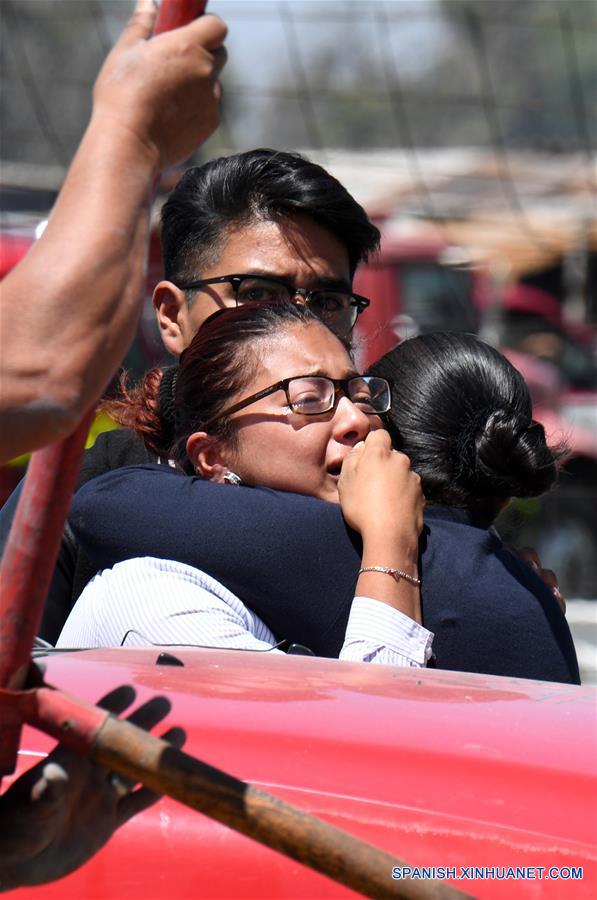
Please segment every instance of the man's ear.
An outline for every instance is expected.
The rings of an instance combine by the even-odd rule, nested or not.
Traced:
[[[154,290],[152,300],[162,340],[167,350],[175,356],[179,356],[187,346],[189,338],[188,306],[185,292],[169,281],[164,280],[159,282]]]
[[[223,483],[223,477],[229,468],[224,459],[223,446],[221,441],[208,435],[204,432],[197,432],[189,436],[186,445],[186,452],[197,474],[206,480]]]

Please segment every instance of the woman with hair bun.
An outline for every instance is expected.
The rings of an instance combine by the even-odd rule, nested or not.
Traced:
[[[473,335],[441,332],[423,335],[403,342],[371,367],[370,373],[390,380],[395,385],[386,424],[394,446],[408,455],[414,470],[420,475],[427,502],[422,568],[422,604],[424,625],[434,632],[434,654],[442,667],[579,683],[578,667],[572,641],[562,610],[551,592],[532,569],[502,543],[492,523],[512,497],[536,497],[553,487],[557,479],[557,463],[565,450],[548,446],[542,425],[533,420],[531,398],[523,377],[502,354]],[[560,651],[554,655],[547,647],[552,636]]]
[[[563,612],[552,591],[531,567],[503,545],[491,523],[512,496],[536,496],[553,486],[560,449],[549,449],[542,427],[532,420],[530,396],[521,375],[497,351],[470,335],[438,333],[405,341],[373,366],[368,374],[393,382],[391,407],[384,420],[395,447],[406,453],[420,478],[427,501],[419,562],[423,625],[434,634],[433,649],[435,665],[445,669],[577,683],[579,675],[573,643]],[[245,601],[277,637],[305,645],[321,656],[337,656],[342,647],[363,550],[359,535],[347,525],[339,505],[320,493],[278,484],[274,432],[269,449],[258,461],[269,481],[242,478],[250,484],[267,484],[276,490],[240,487],[220,489],[215,500],[206,481],[159,467],[142,466],[113,471],[86,485],[75,497],[71,524],[89,555],[100,569],[146,553],[198,567]],[[169,455],[179,460],[185,410],[203,387],[197,381],[187,394],[178,381],[174,386]],[[374,498],[366,487],[354,493],[358,506],[367,508],[372,521],[383,521],[391,496],[379,488]],[[380,558],[371,562],[370,583],[389,583],[388,562]],[[351,492],[351,472],[344,466],[338,487],[343,502]],[[301,461],[298,454],[288,458],[300,482]]]
[[[421,478],[428,503],[468,509],[476,518],[492,522],[510,498],[537,496],[549,490],[557,479],[556,463],[564,451],[547,446],[544,428],[533,419],[530,394],[522,376],[501,353],[472,335],[438,332],[405,341],[372,366],[370,372],[391,380],[395,387],[386,425],[395,447],[403,449]]]

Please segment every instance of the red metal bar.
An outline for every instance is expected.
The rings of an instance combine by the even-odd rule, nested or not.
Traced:
[[[74,433],[65,440],[37,451],[32,456],[24,486],[0,567],[0,685],[11,687],[11,682],[20,669],[28,667],[31,646],[40,621],[43,604],[52,575],[73,490],[78,474],[81,455],[93,416],[91,411],[84,418]]]
[[[26,675],[32,644],[41,619],[43,607],[59,550],[63,530],[79,469],[81,457],[92,416],[90,411],[71,436],[64,441],[38,451],[33,454],[0,568],[0,688],[21,688]],[[187,24],[204,11],[207,0],[162,0],[155,28],[155,34]],[[0,776],[13,771],[20,737],[20,727],[17,716],[8,725],[7,716],[3,716],[0,750]]]
[[[83,419],[74,433],[65,440],[35,452],[32,456],[25,482],[0,567],[0,687],[18,688],[23,685],[28,667],[32,644],[40,623],[43,607],[59,551],[64,525],[79,472],[81,456],[93,416],[91,410]],[[13,770],[20,737],[20,725],[3,725],[0,746],[0,776]]]
[[[189,23],[204,13],[207,2],[207,0],[161,0],[161,2],[154,30],[154,34],[160,34]]]
[[[88,756],[100,730],[110,715],[108,711],[87,703],[46,685],[28,690],[0,690],[0,716],[4,720],[16,722],[20,725],[25,722],[45,732],[60,741],[80,755]]]

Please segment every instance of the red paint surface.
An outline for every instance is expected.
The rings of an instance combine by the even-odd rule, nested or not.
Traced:
[[[427,237],[411,238],[405,237],[395,238],[384,234],[382,225],[382,244],[381,251],[357,269],[354,281],[354,291],[371,299],[371,306],[359,319],[355,330],[357,346],[361,355],[360,364],[365,369],[396,345],[400,339],[394,328],[396,317],[409,311],[405,308],[404,287],[402,280],[404,267],[413,264],[439,270],[447,268],[441,259],[448,246],[444,242]],[[487,279],[476,269],[471,275],[468,298],[462,302],[470,314],[482,312],[487,304]],[[445,300],[449,308],[451,294],[447,289]],[[452,315],[456,319],[459,315],[454,311]]]
[[[458,673],[409,670],[236,651],[174,650],[185,668],[156,666],[158,650],[100,650],[49,658],[47,681],[92,701],[124,682],[134,684],[140,700],[166,692],[174,709],[161,728],[180,724],[187,733],[186,751],[291,802],[418,866],[584,866],[583,881],[460,881],[457,886],[479,897],[593,897],[597,886],[596,694],[594,689]],[[40,900],[155,898],[319,898],[351,895],[346,889],[167,799],[128,824],[94,860],[68,878],[35,891]],[[18,764],[21,771],[52,746],[50,738],[26,728]]]

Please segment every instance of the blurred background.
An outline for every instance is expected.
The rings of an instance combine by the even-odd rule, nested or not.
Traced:
[[[223,122],[217,134],[202,148],[195,161],[260,146],[300,150],[332,171],[366,208],[383,232],[382,253],[358,274],[354,289],[375,301],[362,318],[356,344],[364,365],[404,337],[435,329],[474,331],[502,350],[524,374],[534,397],[535,413],[554,442],[566,441],[571,450],[556,491],[541,499],[514,503],[498,526],[508,540],[537,547],[543,561],[558,572],[585,677],[596,680],[597,561],[597,4],[591,0],[213,0],[208,6],[229,24],[229,62],[225,72]],[[102,61],[133,8],[132,0],[0,0],[2,47],[0,109],[0,275],[14,265],[40,233],[90,113],[90,88]],[[125,365],[139,373],[162,358],[149,302]],[[147,293],[160,277],[159,234],[154,229]],[[0,502],[20,476],[23,459],[1,472]],[[179,173],[168,172],[162,182],[165,192],[175,183]],[[156,222],[163,194],[156,201]]]

